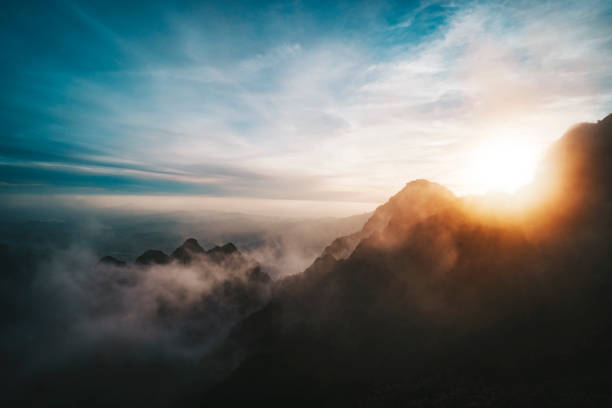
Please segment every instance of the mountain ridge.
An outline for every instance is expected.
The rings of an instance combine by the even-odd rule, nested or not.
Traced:
[[[221,263],[232,257],[236,257],[243,261],[243,255],[233,243],[229,242],[221,246],[216,245],[208,250],[203,249],[195,238],[188,238],[169,255],[160,250],[152,249],[148,249],[136,258],[134,264],[142,266],[161,265],[166,265],[172,262],[177,262],[186,266],[198,258],[207,260],[217,263]],[[119,260],[111,256],[103,256],[99,261],[100,264],[116,266],[124,266],[128,264],[125,261]]]
[[[446,188],[420,179],[410,183],[376,210],[360,232],[334,240],[303,274],[278,281],[273,297],[264,308],[248,317],[234,329],[225,347],[242,349],[247,358],[203,399],[208,402],[227,403],[247,400],[278,404],[299,400],[306,403],[352,405],[376,395],[376,384],[383,380],[393,385],[393,390],[380,404],[419,406],[446,405],[439,398],[449,394],[453,405],[466,405],[482,396],[483,383],[492,391],[490,407],[508,401],[541,404],[547,393],[538,390],[530,395],[525,385],[540,377],[554,384],[572,381],[566,392],[576,394],[601,392],[600,383],[610,384],[607,370],[612,367],[612,357],[602,332],[612,334],[606,327],[612,327],[608,312],[612,306],[604,288],[612,289],[609,258],[611,192],[612,120],[609,116],[597,123],[573,126],[549,151],[547,161],[532,185],[513,196],[522,203],[523,216],[517,218],[503,213],[494,222],[477,214],[470,202],[456,197]],[[597,369],[585,375],[577,369],[598,360]],[[412,383],[424,377],[430,383],[415,389]],[[548,403],[558,405],[563,399],[559,394]],[[419,401],[421,393],[437,396]],[[453,372],[449,377],[440,377],[436,372]],[[600,406],[602,399],[593,398],[592,406]],[[564,360],[571,369],[558,365]]]

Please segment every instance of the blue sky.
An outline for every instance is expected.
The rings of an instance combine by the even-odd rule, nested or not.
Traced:
[[[425,178],[443,183],[461,195],[481,191],[464,170],[475,145],[499,137],[524,140],[541,152],[573,122],[599,119],[612,110],[612,6],[608,1],[492,2],[248,2],[101,2],[47,1],[9,3],[0,17],[1,85],[0,193],[9,194],[185,194],[275,199],[381,201],[412,179]]]

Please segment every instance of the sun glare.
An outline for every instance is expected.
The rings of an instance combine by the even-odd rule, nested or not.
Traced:
[[[536,148],[528,143],[510,139],[502,139],[504,140],[487,141],[476,148],[473,152],[470,165],[470,181],[476,189],[483,193],[495,192],[512,193],[532,180],[537,166],[538,152]]]

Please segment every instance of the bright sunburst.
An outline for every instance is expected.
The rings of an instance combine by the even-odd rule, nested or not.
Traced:
[[[474,150],[470,161],[469,170],[470,183],[478,190],[484,193],[489,192],[497,192],[512,193],[532,180],[535,172],[538,160],[538,150],[532,145],[520,140],[507,138],[498,140],[490,140],[486,141]]]

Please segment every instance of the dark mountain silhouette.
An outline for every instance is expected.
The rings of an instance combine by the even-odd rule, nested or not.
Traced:
[[[271,282],[271,279],[269,275],[262,270],[260,266],[259,267],[258,265],[248,270],[247,274],[247,278],[249,282],[251,282],[267,284]]]
[[[163,265],[167,264],[171,262],[171,258],[162,251],[158,250],[147,250],[141,255],[136,259],[135,264],[145,266],[157,264],[159,265]]]
[[[612,351],[609,340],[612,333],[612,262],[609,257],[612,227],[612,115],[597,123],[573,126],[553,147],[533,183],[509,199],[519,204],[496,214],[483,214],[472,201],[460,199],[440,185],[421,180],[410,183],[375,212],[361,232],[335,240],[304,274],[279,281],[269,304],[237,325],[220,354],[240,351],[246,356],[232,374],[204,396],[206,406],[245,402],[278,405],[302,403],[307,405],[488,406],[606,406],[612,404]]]
[[[246,262],[242,255],[233,243],[228,243],[222,246],[216,246],[208,250],[204,250],[195,238],[187,238],[183,244],[174,250],[170,256],[158,250],[148,250],[136,259],[135,263],[139,265],[149,265],[158,264],[163,265],[175,261],[185,265],[191,263],[197,259],[211,261],[215,263],[221,263],[233,257],[239,260],[237,262]],[[112,257],[104,257],[104,259]]]
[[[438,204],[442,203],[447,200],[452,202],[457,200],[451,192],[440,185],[423,180],[416,180],[409,183],[386,203],[378,207],[361,230],[353,234],[335,239],[323,252],[323,256],[330,255],[337,259],[344,259],[348,257],[362,240],[381,230],[387,225],[394,214],[402,214],[403,221],[409,224],[414,222],[430,213],[438,210]]]
[[[197,240],[193,238],[189,238],[179,247],[172,252],[171,258],[176,260],[182,263],[187,264],[191,262],[195,257],[207,253],[199,244]]]
[[[109,265],[117,267],[127,266],[126,262],[117,259],[111,256],[104,256],[99,260],[99,264]]]
[[[232,256],[242,257],[242,255],[238,249],[232,243],[228,243],[222,246],[216,246],[207,251],[206,253],[209,258],[216,262],[221,262],[227,259]]]

